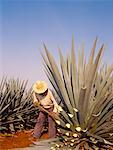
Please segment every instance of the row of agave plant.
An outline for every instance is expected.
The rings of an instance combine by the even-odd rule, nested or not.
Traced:
[[[90,54],[88,61],[86,62],[84,54],[84,47],[78,54],[78,61],[76,60],[76,56],[74,48],[74,41],[72,38],[72,47],[70,52],[68,56],[64,57],[61,50],[59,48],[60,62],[60,69],[54,58],[50,52],[44,44],[44,48],[45,52],[41,52],[44,62],[45,72],[53,87],[60,101],[60,111],[59,116],[55,115],[53,117],[58,125],[58,129],[57,129],[60,134],[59,138],[56,142],[52,143],[51,150],[63,149],[64,150],[73,150],[71,149],[77,150],[81,149],[86,150],[94,150],[113,149],[113,65],[110,66],[106,65],[101,65],[101,60],[104,48],[104,44],[100,49],[95,57],[95,51],[96,47],[97,39],[95,41]]]
[[[3,77],[0,82],[0,131],[4,133],[5,132],[10,133],[18,131],[16,130],[30,129],[34,127],[35,123],[35,119],[37,118],[38,112],[38,108],[33,106],[32,99],[32,90],[27,90],[27,81],[22,81],[19,79],[13,79],[15,78],[8,79],[5,77]]]

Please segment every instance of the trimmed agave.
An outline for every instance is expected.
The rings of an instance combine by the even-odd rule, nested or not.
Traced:
[[[32,93],[31,89],[27,91],[26,89],[27,81],[21,81],[20,79],[16,79],[16,80],[12,78],[8,80],[6,77],[3,77],[0,83],[0,131],[4,133],[5,132],[15,132],[18,130],[26,129],[30,129],[34,127],[35,123],[35,119],[37,118],[38,112],[38,108],[33,106],[32,99]]]
[[[104,49],[104,45],[99,49],[96,57],[95,56],[95,50],[97,42],[97,39],[95,40],[87,63],[84,54],[84,47],[81,52],[79,50],[78,61],[77,63],[76,58],[74,47],[74,41],[72,38],[72,47],[69,55],[68,55],[66,59],[63,55],[61,50],[59,48],[60,62],[60,70],[56,63],[54,58],[50,52],[44,44],[45,54],[41,52],[44,62],[45,72],[53,87],[60,101],[60,105],[62,108],[62,112],[61,110],[57,119],[53,117],[56,121],[59,134],[59,142],[52,145],[52,148],[57,149],[73,149],[78,150],[82,148],[87,150],[90,149],[113,149],[113,65],[109,66],[106,65],[102,66],[100,64],[102,56]]]

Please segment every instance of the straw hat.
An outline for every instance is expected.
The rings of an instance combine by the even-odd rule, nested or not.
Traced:
[[[33,91],[36,93],[41,94],[45,92],[48,88],[48,87],[45,81],[36,81],[36,82],[33,86]]]

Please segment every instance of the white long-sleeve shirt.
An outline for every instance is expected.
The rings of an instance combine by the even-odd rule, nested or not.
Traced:
[[[34,99],[34,103],[38,101],[38,103],[39,101],[41,105],[46,109],[53,107],[54,107],[53,112],[55,112],[55,114],[58,110],[58,105],[51,91],[48,89],[48,92],[46,96],[42,96],[38,95],[37,98],[34,92],[33,95]]]

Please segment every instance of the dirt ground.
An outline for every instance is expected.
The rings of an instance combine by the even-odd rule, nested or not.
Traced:
[[[14,134],[0,134],[0,150],[7,150],[11,149],[16,148],[19,150],[21,148],[25,148],[25,150],[27,146],[28,147],[34,142],[36,142],[36,139],[33,138],[32,133],[34,131],[30,130],[28,131],[21,131]],[[45,133],[41,136],[41,139],[46,139],[46,140],[48,139],[48,135],[49,134]]]

